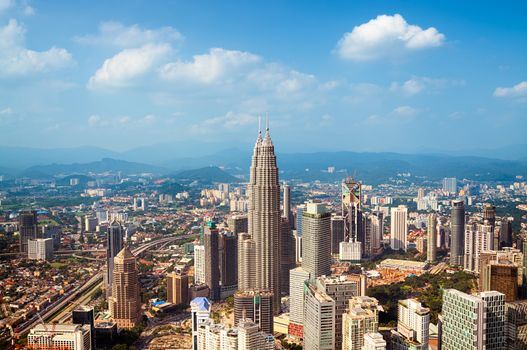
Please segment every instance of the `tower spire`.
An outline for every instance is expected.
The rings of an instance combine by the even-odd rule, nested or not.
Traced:
[[[267,112],[266,114],[266,130],[263,143],[265,145],[271,146],[272,144],[272,143],[269,131],[269,117]]]

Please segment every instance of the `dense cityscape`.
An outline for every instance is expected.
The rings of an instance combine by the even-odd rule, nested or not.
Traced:
[[[527,350],[527,58],[527,2],[506,0],[500,3],[467,1],[329,1],[268,0],[130,1],[0,0],[0,350]]]
[[[232,178],[223,184],[206,178],[207,167],[178,180],[143,174],[128,176],[107,173],[68,177],[56,182],[22,179],[2,180],[1,255],[1,348],[64,349],[301,349],[441,349],[468,348],[522,349],[527,343],[527,265],[523,253],[527,247],[527,185],[521,175],[509,182],[489,183],[466,179],[447,178],[437,181],[416,178],[405,172],[385,183],[371,185],[349,176],[338,182],[281,182],[269,128],[257,135],[248,179]],[[325,171],[338,171],[330,163]]]

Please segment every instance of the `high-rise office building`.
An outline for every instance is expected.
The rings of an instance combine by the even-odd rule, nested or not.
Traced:
[[[113,221],[108,228],[107,233],[107,256],[106,258],[107,262],[106,281],[106,291],[108,298],[112,293],[113,274],[114,266],[114,259],[117,254],[122,250],[123,246],[123,229],[120,223]]]
[[[72,312],[72,323],[83,326],[87,324],[90,328],[91,348],[95,350],[95,338],[94,319],[95,321],[94,314],[94,309],[91,307],[83,305],[76,307]]]
[[[362,192],[361,194],[362,184],[348,177],[342,182],[341,186],[342,196],[341,194],[342,213],[345,223],[345,242],[359,242],[364,243],[363,232],[361,204],[362,200]]]
[[[248,186],[249,199],[248,222],[249,233],[255,242],[256,256],[255,262],[256,284],[254,288],[262,291],[266,290],[272,292],[274,296],[273,310],[277,313],[280,308],[280,243],[281,223],[280,200],[280,188],[274,148],[267,126],[264,138],[262,139],[260,131],[255,145],[250,170],[250,180]]]
[[[258,326],[255,322],[250,319],[242,319],[238,324],[238,350],[251,350],[255,349],[268,350],[275,350],[274,341],[274,337],[270,334],[260,331]]]
[[[391,208],[391,228],[390,226],[391,239],[390,244],[392,249],[395,250],[404,249],[406,252],[407,246],[407,232],[408,228],[407,215],[407,207],[403,205],[398,205],[400,206]]]
[[[206,283],[206,277],[205,279],[206,274],[205,269],[205,245],[194,245],[194,284],[201,284]]]
[[[339,248],[340,242],[344,242],[344,226],[345,222],[343,217],[339,215],[331,215],[331,254],[339,254]]]
[[[291,209],[291,191],[290,187],[287,183],[283,183],[283,211],[282,216],[286,218],[289,224],[291,229],[295,228],[294,227],[294,220],[293,215]]]
[[[506,263],[500,263],[492,261],[483,267],[481,279],[483,283],[480,289],[482,291],[497,291],[504,294],[506,302],[512,302],[518,300],[518,266],[510,262]]]
[[[398,301],[398,318],[397,331],[392,331],[392,348],[395,350],[405,350],[409,348],[419,350],[428,350],[428,349],[430,314],[430,309],[422,307],[421,303],[414,299],[407,299]]]
[[[242,291],[246,290],[250,290],[256,283],[256,273],[255,268],[256,253],[255,242],[248,233],[240,233],[238,236],[238,289]]]
[[[53,259],[53,240],[50,238],[39,238],[35,239],[28,240],[28,259],[33,260],[45,260],[47,261]]]
[[[330,235],[331,225],[331,213],[327,211],[326,207],[323,203],[310,202],[306,204],[306,209],[303,214],[302,226],[303,234],[303,256],[302,265],[303,269],[309,273],[312,277],[316,277],[324,275],[330,275],[331,271],[331,239]]]
[[[198,334],[200,325],[206,322],[210,319],[211,305],[208,299],[204,297],[198,297],[194,299],[190,302],[191,310],[192,337],[192,350],[198,350],[199,348]]]
[[[301,204],[296,206],[295,224],[295,228],[298,236],[301,237],[302,237],[303,232],[302,227],[302,221],[303,213],[306,209],[306,204]]]
[[[290,226],[290,222],[284,217],[282,217],[281,226],[280,243],[280,265],[280,290],[283,295],[289,295],[289,278],[290,270],[296,268],[295,251],[295,240]]]
[[[98,221],[96,217],[90,216],[86,216],[84,220],[84,228],[86,232],[95,232],[98,224]]]
[[[478,295],[485,303],[485,310],[486,316],[485,325],[486,323],[485,332],[485,350],[494,350],[503,349],[504,344],[506,344],[506,332],[505,325],[506,321],[505,314],[505,294],[495,291],[488,291],[486,292],[482,292]]]
[[[19,238],[20,252],[27,253],[28,251],[28,241],[33,240],[37,238],[37,215],[36,211],[22,211],[19,216],[18,220],[19,230]]]
[[[238,241],[236,236],[232,232],[224,231],[219,234],[219,265],[220,275],[221,293],[222,297],[233,294],[236,290],[238,286],[238,260],[237,249]]]
[[[500,243],[499,246],[501,250],[505,247],[512,247],[513,240],[512,237],[512,224],[509,218],[508,217],[504,217],[501,221],[500,227],[499,230],[499,239]]]
[[[386,342],[383,337],[380,333],[369,333],[364,335],[364,346],[361,350],[386,350]]]
[[[471,295],[452,289],[446,289],[443,294],[442,323],[442,350],[448,350],[471,349],[480,350],[484,349],[495,350],[502,349],[506,342],[505,319],[505,296],[501,293],[493,291],[489,292],[483,292],[478,295]]]
[[[335,317],[335,303],[333,299],[323,292],[319,291],[314,285],[309,282],[305,282],[304,292],[305,290],[304,321],[304,349],[309,350],[331,350],[335,349],[335,326],[336,322]]]
[[[449,192],[447,193],[453,194],[457,193],[457,179],[455,178],[444,178],[443,181],[442,188],[444,192]]]
[[[519,301],[509,302],[505,303],[506,326],[507,340],[507,350],[522,350],[527,349],[527,300],[521,300]]]
[[[210,290],[210,299],[213,301],[221,299],[220,278],[220,270],[219,247],[219,231],[216,227],[215,223],[210,220],[204,228],[205,265],[205,282],[208,286]]]
[[[365,296],[366,291],[367,279],[366,275],[362,274],[353,274],[351,275],[343,275],[336,277],[320,277],[315,280],[315,285],[318,291],[319,291],[330,297],[334,301],[335,313],[334,342],[335,348],[340,349],[342,346],[342,316],[345,312],[348,306],[348,302],[351,298]]]
[[[304,310],[304,283],[310,279],[310,274],[301,267],[298,267],[290,271],[290,288],[289,307],[290,311],[289,315],[290,321],[288,332],[289,334],[298,338],[303,338]]]
[[[173,273],[168,273],[166,279],[167,277],[167,302],[177,305],[187,305],[189,302],[189,282],[188,275],[185,275]]]
[[[247,215],[235,214],[236,215],[229,216],[227,220],[227,224],[230,230],[231,231],[237,236],[241,233],[247,233],[248,231],[248,220]]]
[[[482,252],[494,250],[493,244],[494,240],[494,231],[492,226],[486,222],[484,223],[469,223],[465,229],[464,248],[464,256],[463,265],[465,270],[479,273],[481,260],[480,256]]]
[[[496,222],[496,207],[493,205],[489,203],[485,203],[483,207],[483,218],[484,222],[486,220],[494,229]]]
[[[431,263],[435,262],[437,258],[436,256],[437,248],[437,215],[433,213],[428,215],[427,226],[427,261]]]
[[[465,233],[465,210],[464,203],[461,199],[452,201],[451,218],[451,231],[450,254],[450,263],[453,265],[463,265],[465,242],[464,243]]]
[[[116,322],[118,327],[122,329],[130,329],[138,325],[141,319],[141,307],[140,288],[136,263],[136,258],[127,245],[114,258],[112,290],[112,294],[109,300],[109,308],[112,318]]]
[[[62,324],[58,325],[48,324],[39,324],[31,329],[27,337],[28,348],[36,350],[62,349],[75,350],[89,350],[93,349],[91,341],[91,334],[90,327],[87,325],[82,326],[77,324]]]
[[[234,296],[234,322],[235,326],[239,325],[240,320],[247,318],[252,320],[259,326],[260,330],[268,334],[273,334],[273,293],[266,291],[258,292],[260,291],[237,291]]]
[[[366,346],[366,334],[376,333],[378,330],[378,309],[379,305],[377,299],[366,297],[356,297],[349,300],[349,305],[346,312],[342,315],[342,347],[335,347],[336,349],[359,350]]]

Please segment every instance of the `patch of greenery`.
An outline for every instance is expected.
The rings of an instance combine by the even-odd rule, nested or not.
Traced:
[[[376,298],[380,302],[384,309],[379,315],[379,324],[394,324],[397,320],[398,301],[410,298],[415,298],[421,302],[426,307],[430,308],[431,322],[437,324],[438,315],[441,311],[442,305],[442,290],[451,288],[459,290],[466,293],[470,293],[475,288],[475,276],[463,271],[458,271],[453,274],[443,273],[435,275],[431,274],[426,274],[419,276],[413,276],[407,277],[405,281],[397,283],[372,287],[367,290],[367,295]]]

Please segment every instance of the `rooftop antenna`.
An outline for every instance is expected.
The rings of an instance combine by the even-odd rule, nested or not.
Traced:
[[[261,134],[261,117],[262,116],[258,115],[258,134]]]
[[[269,121],[268,112],[266,112],[266,132],[270,131],[269,130]]]

